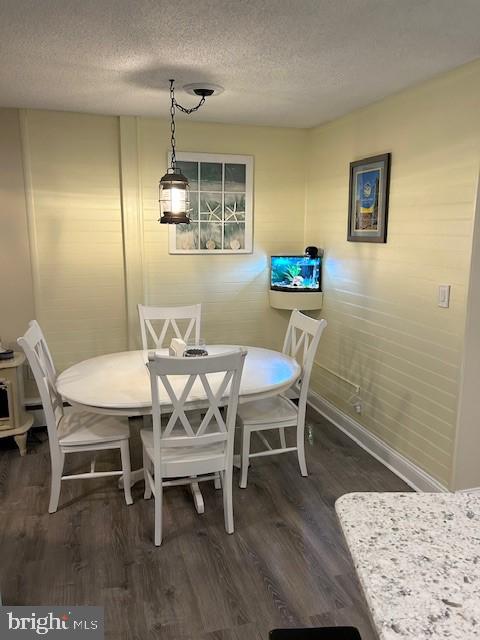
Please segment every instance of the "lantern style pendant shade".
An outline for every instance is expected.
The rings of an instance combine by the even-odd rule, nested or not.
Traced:
[[[189,208],[189,187],[187,178],[176,168],[169,168],[166,173],[161,179],[159,185],[159,198],[161,217],[159,221],[163,224],[190,224],[190,219],[188,215]]]
[[[198,110],[204,103],[207,97],[222,89],[215,85],[192,85],[195,95],[202,97],[196,106],[189,108],[184,107],[175,100],[174,85],[174,80],[170,78],[170,97],[171,137],[171,163],[167,172],[161,179],[159,185],[159,200],[161,216],[159,222],[163,224],[190,224],[190,219],[188,214],[190,210],[189,187],[187,178],[177,169],[175,148],[176,144],[175,135],[176,130],[175,119],[176,108],[186,114],[190,114]]]

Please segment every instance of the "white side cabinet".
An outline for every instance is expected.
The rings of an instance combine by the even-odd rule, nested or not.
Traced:
[[[13,436],[22,456],[26,455],[27,450],[26,445],[27,437],[27,433],[33,423],[33,417],[28,415],[24,406],[23,373],[22,371],[25,360],[25,355],[19,352],[15,352],[14,357],[8,360],[0,360],[0,437]]]

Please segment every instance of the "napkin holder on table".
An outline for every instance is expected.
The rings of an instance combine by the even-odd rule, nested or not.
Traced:
[[[171,341],[169,348],[169,355],[175,357],[182,357],[186,349],[186,342],[182,340],[174,337]]]

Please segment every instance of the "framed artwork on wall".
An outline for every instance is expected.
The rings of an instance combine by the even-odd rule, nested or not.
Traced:
[[[190,188],[190,224],[169,225],[169,253],[174,254],[228,254],[251,253],[253,249],[253,156],[239,155],[177,152],[177,166],[188,179]]]
[[[386,243],[387,235],[388,205],[390,173],[390,165],[391,153],[375,156],[350,163],[349,199],[348,216],[348,227],[347,240],[354,242],[367,242]]]

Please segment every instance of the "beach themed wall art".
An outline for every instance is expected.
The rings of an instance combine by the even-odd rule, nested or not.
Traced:
[[[174,254],[223,254],[250,253],[253,249],[253,156],[177,152],[177,167],[188,179],[190,190],[190,224],[170,225],[169,230],[169,253]]]
[[[388,153],[353,162],[350,165],[349,205],[348,214],[348,241],[386,243],[390,170],[390,154]]]

